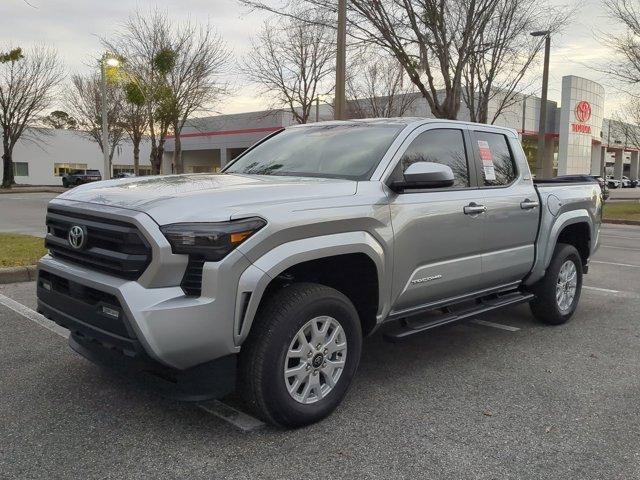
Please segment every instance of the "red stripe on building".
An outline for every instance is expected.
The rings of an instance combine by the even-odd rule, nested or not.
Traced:
[[[242,134],[261,133],[265,133],[274,132],[282,129],[284,127],[265,127],[261,128],[244,129],[234,130],[225,130],[205,132],[198,132],[181,134],[181,138],[198,137],[214,136],[225,135],[237,135]],[[174,138],[174,135],[167,135],[167,138]]]

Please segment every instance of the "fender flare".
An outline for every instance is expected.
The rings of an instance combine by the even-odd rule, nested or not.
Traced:
[[[525,281],[525,285],[531,285],[543,278],[550,263],[561,232],[568,226],[581,223],[586,223],[589,229],[590,235],[593,233],[593,222],[587,210],[583,209],[568,211],[561,214],[556,218],[551,217],[553,222],[548,238],[540,235],[536,243],[536,261],[530,275]],[[540,225],[541,231],[545,229],[545,225]]]
[[[378,318],[382,317],[381,311],[388,302],[384,302],[383,293],[389,289],[382,282],[390,277],[387,273],[385,253],[383,247],[371,234],[361,231],[357,231],[307,238],[284,243],[273,249],[258,259],[242,273],[238,283],[234,321],[234,340],[237,345],[241,345],[246,338],[249,332],[266,288],[273,279],[292,266],[305,262],[338,255],[360,253],[367,255],[375,264],[379,281],[378,283],[379,291]]]

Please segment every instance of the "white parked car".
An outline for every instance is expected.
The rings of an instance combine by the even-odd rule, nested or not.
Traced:
[[[621,187],[621,181],[617,179],[616,179],[612,176],[610,175],[606,177],[607,179],[607,184],[610,189],[616,189]]]

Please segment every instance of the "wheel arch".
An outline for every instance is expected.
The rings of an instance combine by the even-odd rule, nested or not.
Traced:
[[[285,243],[273,249],[257,260],[241,275],[238,286],[234,319],[234,337],[236,345],[241,345],[249,333],[259,307],[271,290],[292,281],[315,281],[337,289],[346,295],[351,300],[361,316],[363,331],[372,331],[389,308],[385,292],[390,291],[384,280],[391,278],[386,272],[386,258],[384,250],[379,242],[367,232],[348,232],[339,234],[308,238]],[[369,300],[369,294],[375,294],[374,309],[368,311],[365,306]],[[364,285],[364,298],[359,298],[355,293]],[[349,274],[356,274],[365,279],[357,283]]]
[[[550,227],[550,234],[546,237],[540,234],[536,246],[536,262],[531,273],[525,282],[526,285],[531,285],[541,279],[545,274],[546,270],[549,266],[555,249],[558,243],[565,243],[573,245],[581,255],[583,266],[587,264],[593,248],[592,228],[593,222],[587,210],[578,209],[562,213],[558,216]],[[540,228],[545,229],[544,222]]]

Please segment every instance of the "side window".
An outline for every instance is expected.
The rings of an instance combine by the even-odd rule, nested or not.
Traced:
[[[454,174],[454,187],[470,187],[470,178],[466,152],[464,142],[463,131],[455,129],[435,129],[424,132],[415,138],[404,153],[399,166],[401,170],[396,170],[397,177],[394,173],[394,178],[399,178],[409,165],[416,162],[429,162],[440,163],[449,166]]]
[[[515,164],[512,154],[505,136],[501,134],[476,131],[475,134],[482,164],[482,174],[485,186],[500,186],[507,185],[513,182],[517,176]]]

